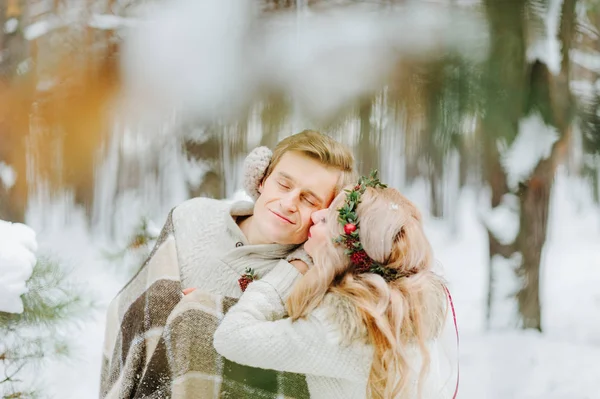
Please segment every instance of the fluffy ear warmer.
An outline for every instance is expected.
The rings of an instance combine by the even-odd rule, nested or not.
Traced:
[[[272,157],[272,152],[267,146],[260,146],[251,151],[245,159],[243,165],[243,186],[246,193],[255,201],[257,200],[260,195],[259,191],[259,187],[263,179]]]

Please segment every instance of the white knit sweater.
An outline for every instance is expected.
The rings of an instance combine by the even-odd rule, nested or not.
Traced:
[[[366,399],[367,382],[373,357],[373,347],[368,344],[366,330],[354,306],[336,294],[327,294],[322,304],[305,318],[292,322],[286,315],[284,303],[290,293],[294,283],[301,276],[293,266],[283,260],[267,276],[250,284],[236,305],[227,312],[214,336],[214,348],[223,356],[238,363],[250,366],[306,374],[309,391],[313,399]],[[452,398],[456,381],[456,336],[453,329],[455,325],[451,324],[446,336],[450,342],[442,340],[431,345],[432,364],[423,398],[440,399]]]
[[[359,338],[364,331],[356,331],[356,340],[350,343],[342,343],[340,326],[332,317],[331,310],[335,308],[333,295],[329,295],[326,301],[306,318],[293,322],[285,316],[284,300],[288,297],[294,282],[301,276],[297,270],[287,262],[281,261],[274,270],[265,277],[251,283],[238,303],[228,311],[214,336],[214,348],[223,356],[238,363],[255,367],[306,374],[309,390],[312,398],[335,399],[365,398],[367,380],[373,354],[372,347]],[[353,323],[347,327],[355,329],[361,323]]]
[[[238,297],[242,294],[237,281],[247,268],[253,268],[260,279],[276,266],[281,259],[286,257],[297,246],[273,244],[250,245],[234,219],[238,217],[252,215],[254,203],[242,202],[232,203],[206,198],[195,198],[178,205],[173,212],[174,233],[181,273],[182,285],[186,288],[194,287],[211,293],[233,297]]]

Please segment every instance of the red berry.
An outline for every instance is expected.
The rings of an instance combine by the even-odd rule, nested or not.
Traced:
[[[247,272],[238,279],[238,283],[243,293],[251,282],[257,279],[257,277],[252,269],[249,268],[245,270]]]
[[[351,259],[352,263],[358,266],[363,265],[368,257],[364,251],[358,251],[351,254]]]
[[[249,278],[242,276],[238,281],[241,291],[244,292],[248,286],[253,280]]]
[[[344,232],[348,235],[355,231],[356,229],[356,225],[351,223],[347,223],[344,227]]]

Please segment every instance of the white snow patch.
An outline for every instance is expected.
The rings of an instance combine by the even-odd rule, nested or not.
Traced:
[[[507,194],[502,197],[502,201],[500,205],[491,209],[482,215],[482,221],[500,243],[505,245],[514,242],[520,228],[519,211],[520,206],[519,205],[518,197],[512,194]]]
[[[239,189],[234,192],[230,197],[226,199],[227,202],[231,203],[240,202],[238,201],[254,202],[252,198],[242,189]]]
[[[157,237],[161,234],[162,226],[151,220],[148,220],[147,230],[148,234],[152,237]]]
[[[18,19],[16,18],[10,18],[5,22],[4,27],[4,32],[7,34],[11,34],[15,33],[18,27],[19,23]]]
[[[20,223],[13,223],[0,220],[0,312],[21,313],[24,311],[21,295],[27,292],[26,283],[30,276],[37,261],[36,256],[37,247],[36,234],[30,227]]]
[[[57,27],[57,21],[49,19],[45,19],[33,23],[24,29],[24,35],[25,39],[30,41],[38,38],[46,34],[52,30]]]
[[[31,59],[29,58],[18,64],[16,70],[18,75],[23,75],[29,72],[31,68],[32,64]]]
[[[532,62],[538,60],[546,64],[550,72],[556,75],[560,72],[561,56],[560,50],[561,46],[558,37],[558,30],[560,21],[562,0],[550,0],[545,14],[543,17],[545,28],[545,34],[530,44],[526,54],[528,62]]]
[[[600,318],[590,316],[592,311],[596,315],[600,308],[600,294],[598,290],[600,283],[600,208],[593,201],[593,189],[584,178],[567,177],[566,167],[562,167],[558,170],[551,201],[547,239],[542,260],[545,264],[541,278],[541,295],[544,312],[543,325],[546,332],[556,339],[569,340],[573,342],[600,344]],[[566,329],[570,325],[577,325],[578,328]]]
[[[501,162],[507,174],[508,186],[515,191],[519,182],[526,181],[540,161],[550,156],[553,145],[559,138],[556,128],[546,125],[541,117],[538,113],[534,113],[520,120],[519,127],[519,132],[517,136],[510,147],[503,146],[504,142],[499,142],[500,150],[502,157]]]
[[[115,15],[107,14],[93,14],[88,22],[89,26],[94,28],[106,30],[111,30],[120,28],[125,27],[135,26],[137,22],[136,20],[130,18],[126,18]]]
[[[515,295],[522,285],[522,283],[516,272],[522,261],[522,255],[516,252],[512,257],[508,259],[498,255],[494,256],[491,261],[492,285],[492,296],[491,309],[490,328],[497,329],[515,328],[519,326],[518,309],[518,303]]]
[[[597,360],[600,356],[600,347],[574,343],[567,340],[558,340],[535,331],[498,331],[479,335],[467,334],[461,335],[461,381],[458,398],[466,399],[596,399],[600,390],[600,379],[598,379]],[[564,324],[562,328],[567,328],[568,324]]]
[[[600,53],[597,51],[584,51],[576,49],[570,50],[571,61],[593,72],[600,73]]]
[[[42,92],[47,91],[48,91],[57,85],[60,82],[56,79],[43,79],[38,82],[36,88],[37,90]]]
[[[595,82],[591,82],[587,80],[571,80],[570,84],[570,88],[575,95],[582,100],[589,103],[595,99],[595,96],[598,90],[598,86]]]
[[[186,158],[184,161],[184,172],[187,178],[186,180],[190,187],[198,187],[202,183],[207,172],[211,170],[210,164],[205,161]]]
[[[1,161],[0,162],[0,181],[4,186],[5,188],[9,189],[13,187],[16,181],[16,173],[12,167],[8,165]]]

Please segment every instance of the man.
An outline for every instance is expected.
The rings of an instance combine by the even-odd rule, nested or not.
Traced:
[[[279,264],[280,273],[293,272],[307,267],[300,252],[294,250],[306,240],[313,212],[327,207],[341,188],[355,180],[353,156],[347,148],[329,137],[314,131],[304,131],[280,141],[272,153],[253,159],[260,151],[250,155],[244,171],[246,180],[255,184],[246,184],[248,192],[257,196],[255,203],[239,202],[231,204],[225,201],[203,198],[191,199],[173,209],[150,256],[140,270],[111,303],[108,311],[101,380],[101,398],[178,398],[231,397],[274,398],[281,394],[287,397],[306,397],[306,385],[302,376],[244,367],[221,358],[212,347],[213,334],[221,317],[236,301],[249,281],[263,277],[278,285],[278,275],[269,272]],[[183,287],[193,287],[212,296],[210,301],[195,301],[193,294],[182,299]]]

